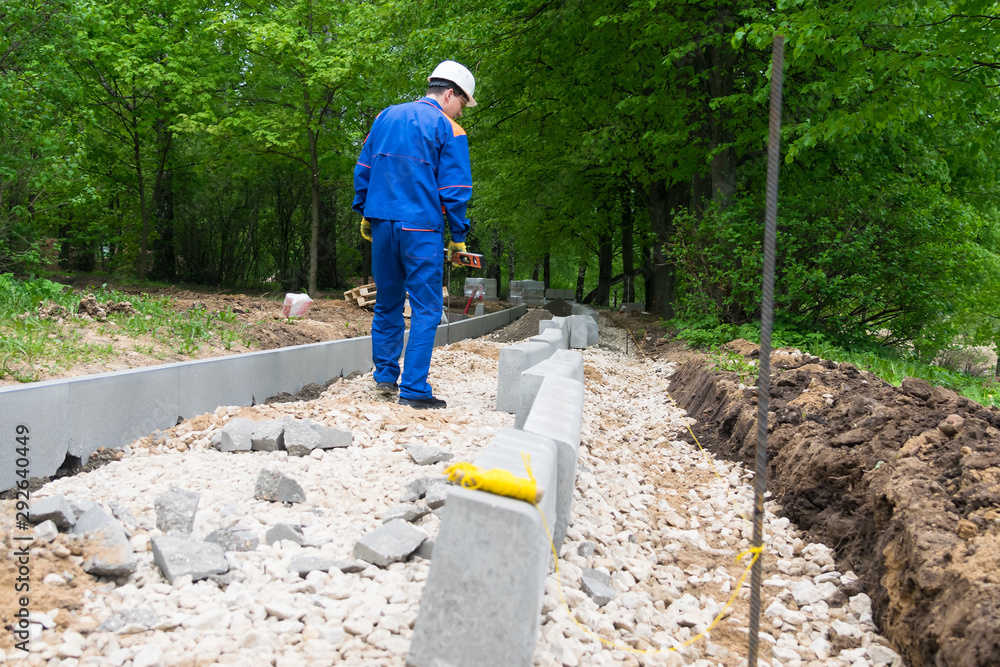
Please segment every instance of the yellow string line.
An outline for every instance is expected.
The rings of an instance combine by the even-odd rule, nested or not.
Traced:
[[[763,551],[764,547],[752,547],[738,554],[735,561],[737,563],[746,555],[753,553],[753,557],[741,575],[730,597],[727,602],[708,627],[697,635],[677,646],[666,649],[652,650],[642,650],[622,645],[598,635],[576,619],[570,610],[563,593],[558,563],[559,557],[550,533],[549,526],[543,511],[537,503],[532,503],[540,514],[554,559],[557,588],[561,604],[574,624],[586,634],[615,649],[635,654],[650,655],[660,654],[678,650],[692,644],[703,637],[707,637],[709,633],[720,621],[732,605],[741,590],[742,586],[754,563],[760,556]]]

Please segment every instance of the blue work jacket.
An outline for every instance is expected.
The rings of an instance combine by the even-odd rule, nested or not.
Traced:
[[[436,100],[426,97],[413,102],[392,106],[382,111],[376,119],[363,147],[354,172],[355,196],[352,209],[370,220],[396,220],[411,224],[416,228],[443,232],[443,219],[447,219],[453,242],[463,242],[470,227],[465,214],[472,189],[468,142],[465,130],[446,115]]]

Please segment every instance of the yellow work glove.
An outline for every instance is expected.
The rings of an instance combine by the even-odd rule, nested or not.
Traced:
[[[361,218],[360,231],[362,236],[364,240],[372,241],[371,228],[370,222],[365,218]]]
[[[457,243],[453,241],[449,243],[448,250],[448,258],[450,262],[453,253],[460,252],[466,252],[466,244],[463,242]]]

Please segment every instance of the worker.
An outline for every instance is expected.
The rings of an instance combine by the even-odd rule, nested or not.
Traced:
[[[445,220],[451,235],[449,251],[464,252],[469,223],[465,215],[472,187],[467,134],[455,121],[466,106],[474,106],[475,77],[465,66],[453,61],[442,61],[430,75],[426,96],[413,102],[391,106],[379,113],[365,141],[354,172],[355,196],[352,208],[362,216],[361,235],[372,242],[372,268],[377,291],[372,328],[372,349],[376,390],[387,396],[399,395],[398,403],[420,409],[446,407],[446,401],[436,397],[427,381],[433,345],[443,306],[442,288]],[[399,360],[403,349],[404,328],[403,307],[408,292],[411,309],[410,330],[401,377]]]

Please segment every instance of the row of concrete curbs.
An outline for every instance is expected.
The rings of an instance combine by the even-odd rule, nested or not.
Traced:
[[[515,429],[502,429],[472,462],[481,469],[503,469],[520,478],[534,477],[541,493],[536,506],[505,496],[450,486],[407,660],[411,667],[483,666],[510,667],[530,666],[541,623],[545,582],[554,551],[558,552],[565,537],[571,514],[581,433],[584,392],[583,357],[578,350],[597,343],[597,312],[575,304],[572,315],[541,322],[538,336],[500,350],[498,378],[497,410],[516,413]]]

